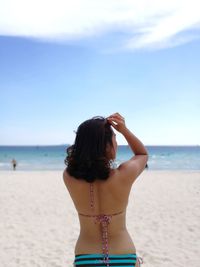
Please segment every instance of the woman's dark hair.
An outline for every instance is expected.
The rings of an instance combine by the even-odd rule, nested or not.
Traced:
[[[107,152],[107,145],[113,146],[112,139],[113,131],[109,122],[103,117],[94,117],[94,118],[87,120],[80,125],[76,133],[75,144],[67,148],[67,156],[65,160],[65,164],[67,165],[67,172],[72,176],[78,179],[83,179],[88,182],[92,182],[96,180],[96,179],[105,180],[109,177],[110,169],[110,159]]]

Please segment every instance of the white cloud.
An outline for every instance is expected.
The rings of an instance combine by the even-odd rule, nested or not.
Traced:
[[[126,33],[121,41],[122,45],[124,49],[152,48],[162,48],[181,44],[200,37],[200,5],[198,0],[170,0],[166,1],[154,0],[142,0],[138,1],[134,0],[75,0],[71,1],[65,0],[60,0],[54,1],[48,0],[37,0],[33,1],[25,0],[0,0],[0,35],[13,36],[21,36],[53,41],[58,40],[73,40],[102,35],[111,31],[118,31]],[[195,28],[196,34],[188,34]]]

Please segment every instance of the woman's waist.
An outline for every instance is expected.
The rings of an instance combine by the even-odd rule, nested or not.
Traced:
[[[94,231],[86,231],[82,229],[80,232],[78,239],[79,242],[83,242],[88,243],[92,242],[93,244],[95,243],[100,244],[98,243],[102,241],[102,236],[103,234],[102,229],[101,229]],[[107,238],[108,236],[109,243],[122,242],[123,240],[133,242],[130,235],[127,230],[126,228],[123,228],[115,232],[113,229],[108,229],[107,234]]]
[[[108,249],[110,254],[132,253],[136,253],[136,249],[132,239],[127,231],[123,231],[125,232],[117,233],[114,235],[109,235],[108,233]],[[75,252],[77,254],[98,253],[102,253],[102,236],[100,235],[92,236],[88,236],[84,234],[80,234],[78,239],[76,243]]]

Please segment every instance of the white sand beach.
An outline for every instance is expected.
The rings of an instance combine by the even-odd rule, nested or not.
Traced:
[[[71,266],[74,258],[74,246],[79,233],[79,227],[78,218],[72,202],[67,192],[62,179],[62,172],[58,171],[0,171],[0,267],[67,267]],[[127,211],[127,227],[135,244],[138,253],[144,260],[142,267],[168,267],[172,266],[179,267],[200,267],[200,172],[158,171],[152,171],[148,170],[143,172],[134,184],[129,199],[129,205]]]

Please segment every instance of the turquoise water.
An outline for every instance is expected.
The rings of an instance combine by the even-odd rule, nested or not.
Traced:
[[[17,170],[61,170],[65,168],[64,160],[66,155],[65,151],[67,146],[62,145],[60,146],[0,146],[0,170],[8,170],[12,169],[11,160],[14,158],[18,161]],[[200,170],[200,146],[147,146],[149,154],[149,158],[148,165],[150,170]],[[124,161],[129,159],[132,155],[131,151],[128,146],[119,146],[117,154],[116,163],[119,164]]]

